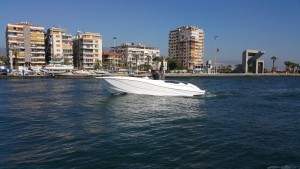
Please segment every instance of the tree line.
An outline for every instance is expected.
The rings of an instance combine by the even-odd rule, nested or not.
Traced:
[[[284,61],[284,65],[286,66],[286,70],[284,70],[288,73],[300,73],[300,64],[298,63],[293,62],[289,61]],[[279,57],[273,56],[271,58],[273,64],[272,65],[272,72],[276,72],[275,61],[279,59],[277,58]]]
[[[0,61],[4,62],[5,65],[9,65],[9,61],[8,57],[4,56],[0,56]]]
[[[180,63],[181,62],[175,59],[176,58],[167,57],[166,60],[168,63],[168,69],[169,71],[176,70],[187,70],[188,68]],[[286,70],[284,70],[288,73],[300,73],[300,64],[290,61],[284,61],[284,65],[286,66]],[[274,72],[276,72],[275,62],[279,59],[278,57],[274,56],[273,55],[270,59],[272,60],[272,67],[271,71]],[[4,56],[0,56],[0,61],[4,62],[5,65],[9,66],[10,64],[8,57]],[[223,73],[230,73],[231,67],[232,66],[222,66],[221,64],[222,69],[221,69]],[[148,60],[148,64],[142,65],[140,65],[141,69],[143,69],[147,70],[150,68],[151,68],[149,64],[149,57]],[[151,60],[157,62],[162,62],[164,57],[155,57]],[[132,67],[132,63],[130,62],[123,64],[124,67]],[[100,68],[100,63],[98,63],[99,61],[95,63],[95,68]],[[14,51],[14,55],[18,57],[18,53]],[[108,63],[106,63],[105,66],[108,66]],[[137,63],[137,56],[136,58],[135,57]]]

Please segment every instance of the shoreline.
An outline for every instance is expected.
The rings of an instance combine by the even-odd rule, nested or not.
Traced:
[[[300,77],[300,74],[294,74],[288,73],[290,74],[282,73],[273,73],[255,74],[235,73],[228,73],[208,74],[202,74],[182,73],[167,73],[166,72],[165,77]],[[114,74],[104,74],[102,75],[57,75],[53,76],[45,75],[39,75],[19,76],[10,76],[0,75],[0,79],[15,79],[44,78],[53,78],[72,79],[89,79],[97,77],[114,76],[128,76],[139,77],[152,76],[149,74],[138,74],[130,75],[124,74],[126,75]]]
[[[267,77],[272,76],[270,77],[279,76],[283,77],[286,76],[299,76],[300,78],[300,74],[295,74],[277,73],[272,73],[256,74],[234,73],[226,73],[208,74],[197,74],[183,73],[179,74],[175,73],[169,73],[164,76],[169,77],[262,77],[266,76]]]

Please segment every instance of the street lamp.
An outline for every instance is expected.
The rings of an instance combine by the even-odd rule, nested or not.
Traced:
[[[115,51],[115,41],[117,38],[118,37],[113,37],[114,45],[114,53]]]
[[[118,37],[113,37],[114,45],[113,58],[114,60],[116,58],[115,45],[115,41],[117,38]]]
[[[216,62],[217,48],[217,46],[216,41],[218,37],[219,36],[214,36],[215,44],[215,50],[214,61],[214,65],[215,73],[217,73],[217,68],[216,65],[217,67]]]

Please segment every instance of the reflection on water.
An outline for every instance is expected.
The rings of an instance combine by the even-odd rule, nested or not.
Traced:
[[[20,79],[12,81],[9,86],[10,94],[7,98],[7,105],[11,122],[7,124],[6,128],[14,131],[7,134],[3,139],[13,140],[9,143],[12,150],[8,160],[17,163],[25,162],[29,163],[37,161],[47,161],[46,157],[55,159],[58,154],[70,154],[79,150],[78,146],[83,147],[81,141],[83,132],[91,134],[100,132],[101,130],[97,124],[98,120],[93,111],[98,106],[102,98],[97,96],[103,94],[94,90],[101,91],[101,87],[97,84],[85,83],[81,80],[55,79]]]
[[[109,93],[103,89],[96,79],[13,79],[0,82],[1,105],[0,118],[0,165],[10,168],[72,168],[76,167],[89,168],[139,168],[226,168],[265,168],[269,166],[298,165],[297,161],[300,157],[299,151],[299,115],[300,107],[298,103],[300,94],[299,78],[290,78],[286,79],[276,78],[227,78],[195,78],[177,79],[193,83],[206,91],[206,95],[199,97],[162,97],[125,94],[116,96]]]
[[[115,113],[119,117],[131,119],[129,118],[136,118],[147,119],[150,117],[162,117],[160,118],[168,117],[172,117],[168,120],[174,120],[180,118],[192,118],[203,115],[205,113],[201,110],[201,106],[204,102],[203,98],[197,99],[178,97],[162,97],[139,95],[128,94],[120,96],[113,96],[108,99],[106,103],[110,111]],[[167,120],[169,119],[164,119]]]
[[[201,107],[204,103],[203,98],[197,99],[192,98],[174,97],[165,97],[149,96],[129,94],[114,96],[109,96],[106,102],[101,103],[100,107],[106,107],[105,110],[110,113],[112,117],[109,125],[117,130],[131,131],[133,132],[127,133],[128,132],[122,133],[122,136],[129,135],[131,137],[137,137],[145,134],[154,130],[160,130],[166,128],[172,128],[187,121],[199,118],[204,115],[205,115],[205,111]],[[186,124],[187,125],[181,125],[182,128],[188,127],[190,125]],[[104,113],[98,112],[102,115]],[[103,109],[101,108],[101,112]]]

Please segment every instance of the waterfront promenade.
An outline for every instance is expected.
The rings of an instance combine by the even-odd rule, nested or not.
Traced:
[[[227,73],[207,74],[202,74],[182,73],[166,73],[165,76],[166,78],[171,77],[272,77],[277,76],[281,77],[292,76],[299,76],[300,78],[300,74],[286,73],[271,73],[257,74],[253,74],[247,73],[249,74],[241,73]],[[143,77],[147,76],[149,77],[152,75],[150,74],[138,74],[130,75],[126,74],[122,75],[118,74],[106,74],[100,75],[102,74],[83,75],[79,75],[73,74],[75,75],[56,75],[52,76],[48,75],[39,75],[19,76],[10,76],[0,75],[0,79],[8,79],[13,78],[11,79],[26,78],[76,78],[91,78],[109,76],[126,76]]]
[[[232,77],[247,77],[254,76],[252,77],[259,76],[300,76],[300,74],[296,74],[276,73],[271,73],[257,74],[253,74],[247,73],[249,74],[241,73],[226,73],[208,74],[201,74],[183,73],[178,73],[180,74],[174,73],[168,73],[164,75],[167,77]]]

